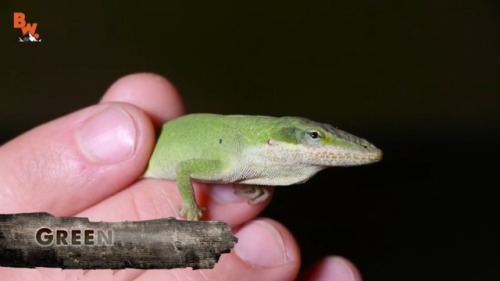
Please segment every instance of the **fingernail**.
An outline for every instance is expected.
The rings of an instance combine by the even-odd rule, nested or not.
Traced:
[[[266,222],[262,221],[253,221],[237,232],[238,241],[234,249],[237,255],[243,260],[254,266],[264,267],[268,268],[278,266],[288,262],[288,259],[285,247],[281,234],[273,226]]]
[[[342,258],[338,257],[331,257],[328,262],[329,266],[326,266],[322,268],[316,277],[316,280],[336,280],[355,281],[355,275],[348,263]]]
[[[235,194],[235,189],[234,185],[224,185],[216,184],[212,186],[211,185],[210,189],[209,194],[211,198],[215,200],[218,203],[225,204],[230,203],[234,203],[245,202],[248,200],[244,198]]]
[[[136,140],[136,128],[132,118],[125,110],[117,106],[107,106],[105,109],[88,118],[76,132],[76,139],[82,151],[91,161],[95,162],[108,164],[120,162],[129,158],[134,152]]]

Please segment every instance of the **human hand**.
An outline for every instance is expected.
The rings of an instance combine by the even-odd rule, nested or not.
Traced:
[[[166,121],[183,114],[182,100],[170,83],[161,77],[151,74],[135,74],[120,79],[109,89],[98,104],[78,111],[30,130],[0,147],[0,213],[48,212],[56,216],[86,216],[92,221],[148,220],[176,216],[181,205],[181,201],[174,181],[154,180],[137,180],[145,169],[155,141],[154,129]],[[48,268],[25,269],[13,268],[0,268],[0,280],[214,280],[296,280],[300,265],[300,253],[295,240],[286,228],[272,219],[255,218],[267,204],[248,205],[246,200],[235,195],[230,186],[210,186],[195,184],[197,198],[207,209],[208,218],[226,221],[232,228],[239,240],[230,254],[223,254],[213,270],[174,269],[170,270],[64,270]],[[300,280],[360,281],[360,277],[353,265],[340,257],[330,257],[322,260],[301,276]]]

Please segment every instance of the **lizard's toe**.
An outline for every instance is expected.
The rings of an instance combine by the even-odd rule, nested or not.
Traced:
[[[235,188],[235,194],[244,198],[248,199],[248,203],[252,205],[258,204],[268,199],[270,195],[270,188],[273,188],[271,187],[266,186],[246,185],[237,185]]]
[[[188,207],[190,208],[184,207],[180,212],[180,216],[185,218],[190,221],[198,221],[202,218],[203,214],[204,208],[199,208],[198,206],[194,206],[192,207]]]

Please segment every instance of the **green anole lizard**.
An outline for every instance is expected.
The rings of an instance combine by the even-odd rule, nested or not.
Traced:
[[[281,186],[305,182],[322,169],[334,166],[350,166],[367,164],[379,161],[383,152],[367,141],[326,124],[318,123],[304,118],[237,115],[189,114],[165,123],[151,157],[144,178],[176,179],[183,204],[183,208],[180,214],[190,220],[199,220],[202,216],[202,210],[196,202],[191,180],[212,183],[238,183],[236,193],[249,199],[249,203],[254,204],[264,201],[270,194],[265,186]]]

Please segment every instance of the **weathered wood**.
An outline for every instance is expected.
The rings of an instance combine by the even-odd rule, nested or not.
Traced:
[[[228,253],[237,241],[229,226],[223,222],[217,221],[180,221],[173,218],[144,221],[110,222],[90,222],[87,218],[67,217],[57,218],[47,213],[27,213],[23,214],[8,214],[0,215],[0,266],[15,267],[52,267],[68,269],[122,269],[127,268],[150,269],[166,269],[191,267],[195,269],[202,269],[213,268],[222,253]]]

